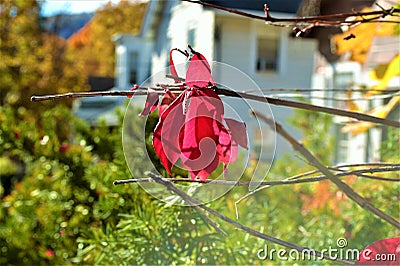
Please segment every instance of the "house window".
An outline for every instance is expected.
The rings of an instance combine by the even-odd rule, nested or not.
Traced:
[[[261,72],[268,71],[278,71],[278,55],[279,41],[278,36],[259,36],[257,39],[257,58],[256,67],[257,71]]]
[[[137,73],[138,57],[137,52],[132,52],[130,53],[129,64],[129,83],[132,84],[136,84],[137,82]]]
[[[165,41],[165,51],[170,51],[171,49],[171,37],[169,36],[168,35]],[[166,68],[169,68],[170,64],[170,60],[169,56],[166,56],[165,65]]]
[[[188,43],[189,44],[192,46],[194,46],[195,38],[195,29],[191,28],[193,29],[189,29],[187,33],[187,37]]]
[[[339,90],[344,90],[342,91],[337,91],[333,92],[333,91],[329,92],[328,98],[347,98],[345,90],[351,89],[354,81],[354,72],[336,72],[334,75],[333,88]],[[342,124],[338,124],[336,127],[336,137],[337,141],[336,154],[336,163],[344,163],[348,161],[349,145],[349,133],[341,133]],[[333,102],[327,104],[342,110],[348,109],[346,101],[341,101],[333,100]]]
[[[339,91],[331,94],[333,95],[328,95],[328,97],[342,98],[346,98],[347,96],[344,90],[350,90],[351,89],[353,85],[354,81],[354,73],[352,72],[338,72],[340,73],[335,73],[334,78],[334,89],[335,89],[343,90],[344,91]],[[344,109],[348,109],[347,108],[346,102],[342,101],[335,101],[335,104],[332,104],[337,108]]]
[[[339,73],[335,73],[335,77],[334,84],[335,82],[335,87],[339,89],[345,89],[349,88],[352,84],[354,80],[354,73],[352,72],[337,72]]]
[[[342,125],[336,125],[337,146],[336,149],[336,163],[344,163],[348,162],[348,155],[349,149],[348,151],[349,141],[349,133],[342,133],[341,131]]]

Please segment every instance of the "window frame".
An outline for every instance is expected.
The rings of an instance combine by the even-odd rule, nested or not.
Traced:
[[[266,25],[264,23],[257,21],[252,21],[251,25],[250,34],[250,40],[252,48],[250,52],[249,69],[249,73],[254,76],[277,75],[282,75],[286,72],[287,52],[287,47],[288,37],[287,31],[282,29],[271,26]],[[276,70],[263,70],[259,71],[257,68],[258,54],[258,39],[263,36],[276,37],[277,43]]]

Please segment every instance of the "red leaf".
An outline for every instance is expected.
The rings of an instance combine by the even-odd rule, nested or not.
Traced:
[[[161,115],[168,106],[176,99],[176,95],[168,90],[167,90],[163,97],[159,106],[159,118]]]
[[[201,54],[192,50],[194,54],[190,61],[186,75],[186,77],[185,81],[186,85],[192,88],[202,88],[207,86],[211,84],[211,85],[215,85],[215,83],[211,74],[211,70],[210,66],[205,57]]]
[[[237,143],[233,141],[232,137],[228,130],[223,126],[222,127],[219,136],[219,144],[217,147],[217,151],[220,155],[220,160],[225,164],[236,161],[237,157],[238,148]]]
[[[232,137],[234,140],[236,142],[242,147],[246,149],[248,149],[248,143],[246,129],[246,125],[244,122],[240,122],[238,121],[233,119],[225,118],[225,121],[232,135]]]
[[[149,89],[148,88],[148,92],[146,101],[144,109],[141,113],[140,116],[143,117],[154,111],[157,107],[157,105],[159,101],[159,97],[155,90]]]
[[[219,163],[218,155],[216,154],[210,164],[205,167],[205,168],[198,171],[194,170],[189,170],[191,177],[192,180],[195,179],[196,175],[200,180],[204,182],[214,170],[218,167]]]
[[[159,157],[163,165],[170,175],[172,175],[171,171],[172,165],[176,162],[180,155],[179,145],[178,138],[180,129],[183,127],[185,118],[181,109],[182,103],[183,94],[181,94],[167,107],[164,110],[159,116],[159,121],[154,131],[153,138],[153,145],[156,153]]]
[[[170,50],[170,72],[172,76],[177,77],[178,77],[178,74],[175,67],[172,54],[173,54],[174,51],[178,51],[179,52],[187,57],[188,55],[186,51],[184,52],[181,50],[177,48],[174,48]],[[174,79],[175,83],[179,83],[181,81],[178,79]]]
[[[203,169],[207,169],[212,172],[218,166],[215,162],[216,147],[218,143],[219,128],[214,125],[222,119],[223,109],[222,103],[219,98],[209,97],[207,94],[200,90],[192,90],[190,97],[190,101],[185,117],[185,126],[180,133],[180,140],[181,158],[186,167],[193,172],[197,172]],[[215,165],[214,169],[212,169],[211,165]]]
[[[170,175],[172,166],[180,158],[184,166],[188,169],[192,179],[199,177],[201,181],[205,181],[208,177],[218,166],[222,162],[226,171],[227,165],[237,159],[238,145],[247,148],[247,137],[245,124],[232,119],[225,119],[229,129],[224,126],[224,107],[222,101],[214,91],[205,87],[216,84],[211,75],[210,67],[204,56],[190,48],[193,54],[186,75],[186,89],[177,97],[167,90],[159,106],[159,120],[153,135],[153,146],[163,165]],[[158,98],[155,93],[149,91],[145,108],[141,115],[146,115],[155,109]],[[171,66],[170,71],[173,76],[178,76],[172,58],[172,51],[184,52],[174,48],[170,53]]]
[[[190,103],[186,115],[184,130],[180,131],[180,138],[181,160],[191,173],[192,178],[199,177],[203,182],[217,168],[220,162],[226,164],[236,160],[238,150],[237,145],[232,143],[230,133],[222,123],[224,110],[222,102],[216,93],[208,89],[197,89],[192,91],[190,98]]]
[[[389,238],[377,241],[368,246],[362,251],[361,250],[359,258],[355,265],[400,265],[400,238],[398,237],[396,238]],[[389,260],[391,255],[389,254],[394,254],[396,260]]]

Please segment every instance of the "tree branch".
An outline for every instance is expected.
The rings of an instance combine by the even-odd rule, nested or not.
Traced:
[[[308,251],[311,255],[315,254],[316,257],[323,258],[330,260],[347,264],[353,264],[353,262],[335,257],[331,257],[326,253],[322,253],[318,251],[297,245],[274,237],[269,235],[264,234],[258,231],[244,225],[227,217],[212,209],[204,205],[200,202],[198,200],[194,199],[173,185],[170,181],[152,173],[148,173],[146,174],[156,182],[166,187],[168,190],[173,192],[178,195],[190,205],[195,206],[204,210],[214,216],[226,222],[255,237],[269,241],[285,247],[297,250],[301,252],[304,251]]]
[[[321,112],[335,115],[349,117],[362,121],[366,121],[379,124],[396,127],[400,128],[400,122],[388,119],[385,119],[372,116],[366,114],[326,107],[309,104],[300,102],[287,100],[264,96],[255,95],[243,92],[236,92],[232,90],[224,89],[214,86],[209,89],[213,89],[217,94],[232,97],[243,98],[280,106],[283,106]],[[133,91],[111,91],[89,92],[73,92],[62,94],[38,96],[35,95],[31,97],[31,101],[35,102],[65,98],[95,97],[96,96],[124,96],[147,95],[147,91],[143,91],[148,87],[140,87],[140,89]],[[160,94],[165,93],[165,89],[158,87],[160,88],[153,88]],[[170,91],[179,93],[183,90],[172,90]]]
[[[392,120],[380,118],[361,113],[343,110],[327,107],[320,106],[299,102],[281,99],[264,96],[260,96],[252,94],[241,92],[237,92],[230,90],[218,88],[213,89],[219,94],[227,96],[243,98],[263,102],[267,102],[270,104],[282,106],[292,107],[306,110],[315,111],[341,116],[350,117],[361,121],[365,121],[396,127],[400,127],[400,122]]]
[[[367,173],[388,172],[400,170],[400,164],[396,165],[378,168],[363,169],[348,171],[340,170],[340,168],[334,167],[327,167],[330,169],[343,172],[334,175],[338,177],[343,177],[351,175],[356,175],[361,177],[383,181],[394,182],[400,182],[400,179],[392,178],[387,178],[376,176],[363,175]],[[293,176],[280,181],[270,181],[258,182],[262,186],[267,186],[287,185],[305,183],[312,182],[316,182],[328,179],[326,176],[317,176],[309,178],[299,178],[320,172],[316,170],[299,175]],[[250,186],[251,182],[241,182],[226,180],[211,180],[201,181],[196,179],[192,180],[193,179],[187,178],[165,178],[167,181],[175,183],[199,183],[204,184],[211,183],[215,185],[242,186],[246,187]],[[131,183],[143,183],[154,182],[154,180],[150,178],[138,178],[140,179],[135,179],[115,180],[112,184],[117,185]]]
[[[268,6],[264,7],[265,16],[256,15],[230,8],[228,8],[205,2],[193,0],[181,0],[184,2],[188,2],[202,5],[202,6],[220,10],[238,15],[240,16],[267,22],[271,25],[280,26],[286,26],[304,24],[315,26],[328,26],[332,27],[349,26],[355,25],[361,23],[372,23],[381,22],[400,23],[399,21],[378,20],[386,17],[387,16],[398,16],[400,9],[396,8],[384,9],[378,11],[360,12],[355,12],[335,14],[306,17],[288,18],[278,18],[272,17],[268,10]],[[346,21],[347,17],[361,17],[354,20]],[[374,16],[367,19],[363,16]],[[260,11],[262,11],[262,7],[260,7]]]
[[[278,123],[258,112],[253,112],[253,116],[254,115],[262,120],[277,131],[277,132],[291,144],[293,148],[299,152],[306,158],[309,163],[315,167],[322,173],[353,201],[363,208],[373,213],[377,216],[391,224],[396,227],[400,229],[400,224],[397,220],[383,212],[375,207],[369,202],[364,198],[354,191],[353,189],[343,182],[336,176],[325,166],[309,151],[301,144],[297,141]]]

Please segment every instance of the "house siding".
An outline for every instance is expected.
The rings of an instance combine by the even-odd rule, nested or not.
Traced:
[[[168,83],[172,81],[164,76],[169,72],[167,67],[169,63],[169,52],[171,48],[187,49],[187,45],[191,44],[194,49],[202,53],[210,62],[216,61],[226,64],[223,72],[220,65],[216,69],[211,62],[214,78],[217,82],[237,91],[253,90],[258,87],[263,88],[310,88],[316,47],[316,42],[312,40],[294,39],[290,38],[288,29],[269,26],[262,22],[218,12],[208,9],[204,9],[199,5],[172,1],[167,3],[162,16],[157,21],[158,30],[153,43],[146,44],[146,51],[152,48],[151,57],[151,78],[146,85],[153,85],[157,83]],[[278,136],[275,143],[275,135],[267,125],[260,124],[257,120],[250,116],[248,103],[240,99],[235,99],[228,97],[221,97],[225,104],[226,117],[235,118],[246,122],[250,146],[254,146],[257,141],[256,137],[260,137],[260,125],[266,150],[262,157],[272,159],[273,152],[277,143],[276,157],[292,150],[286,142]],[[278,39],[277,66],[274,71],[257,72],[257,39],[260,34],[265,35],[271,34]],[[300,133],[286,123],[288,119],[293,113],[293,109],[275,106],[268,107],[265,103],[250,102],[253,108],[272,116],[295,136],[301,138]],[[187,60],[184,56],[174,53],[174,62],[177,67],[179,77],[184,77]],[[145,57],[147,52],[140,55]],[[145,40],[141,40],[143,45]],[[143,61],[143,66],[147,65]]]
[[[263,89],[274,88],[310,88],[314,66],[314,55],[317,48],[317,44],[315,40],[294,39],[289,37],[289,30],[268,26],[261,22],[221,15],[216,18],[216,26],[220,40],[215,43],[216,58],[220,59],[221,62],[233,66],[246,74],[255,82],[254,86],[246,87],[241,87],[236,84],[243,84],[243,77],[239,75],[231,75],[228,73],[215,73],[216,78],[223,84],[237,91],[241,91],[252,90],[258,86]],[[261,31],[271,31],[278,36],[280,45],[278,54],[279,66],[276,72],[257,73],[256,68],[256,49],[257,33]],[[302,138],[301,133],[287,123],[288,118],[292,116],[294,112],[292,108],[273,106],[271,104],[272,115],[277,121],[285,126],[295,137]],[[223,100],[235,107],[236,111],[243,114],[243,119],[248,123],[247,128],[251,146],[258,123],[248,114],[248,107],[240,103],[236,100],[228,99]],[[277,135],[276,144],[276,158],[292,150],[285,140]],[[259,111],[269,113],[269,109],[264,104],[258,103],[252,103]],[[261,125],[266,133],[268,126]],[[269,144],[269,148],[273,147]]]

